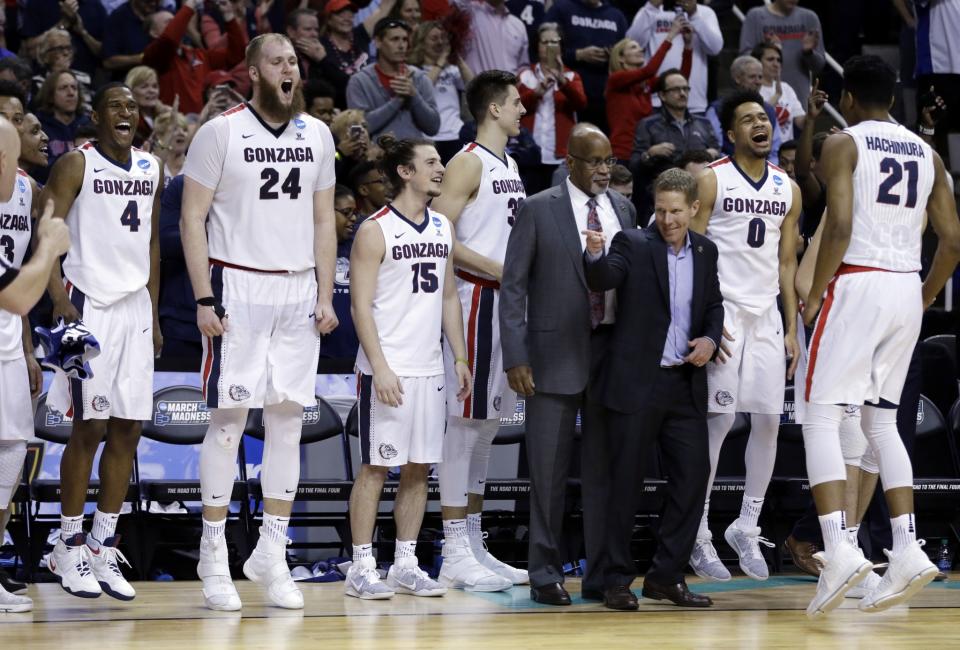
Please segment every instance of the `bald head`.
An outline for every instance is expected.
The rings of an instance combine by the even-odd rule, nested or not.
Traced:
[[[615,161],[612,156],[612,149],[608,137],[597,127],[588,123],[579,123],[572,130],[568,142],[568,150],[567,163],[570,170],[570,182],[589,196],[605,193],[609,185],[611,169]]]
[[[568,142],[568,150],[575,155],[582,156],[585,148],[588,148],[594,144],[605,141],[609,144],[607,136],[596,126],[590,123],[582,122],[575,125],[571,131]]]
[[[11,199],[17,174],[17,162],[20,155],[20,138],[16,127],[4,117],[0,117],[0,202],[5,202]]]

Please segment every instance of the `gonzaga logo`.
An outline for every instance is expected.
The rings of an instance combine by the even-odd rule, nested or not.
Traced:
[[[343,286],[349,286],[350,280],[350,265],[349,258],[343,257],[338,257],[336,261],[335,284]]]
[[[728,391],[722,390],[718,390],[715,396],[715,399],[718,405],[723,406],[727,406],[733,404],[734,400],[732,394]]]
[[[388,460],[395,458],[398,454],[398,450],[392,445],[387,443],[384,443],[379,446],[378,450],[380,455],[383,459]]]
[[[243,401],[250,398],[250,392],[242,385],[232,384],[229,388],[228,392],[231,399],[235,401]]]
[[[92,399],[91,404],[92,408],[96,411],[101,412],[108,410],[110,407],[110,403],[106,396],[98,395]]]
[[[157,403],[153,421],[156,426],[175,426],[209,424],[210,414],[204,401],[161,401]]]

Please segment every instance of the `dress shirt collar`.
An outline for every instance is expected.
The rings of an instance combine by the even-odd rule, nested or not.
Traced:
[[[591,196],[584,192],[573,183],[568,176],[565,180],[572,204],[579,206],[580,205],[586,206],[588,202],[591,198],[595,198],[598,206],[601,204],[602,197],[606,197],[606,192],[592,196]]]
[[[675,251],[672,245],[665,242],[668,250],[668,255],[673,255],[679,257],[684,257],[688,255],[692,252],[692,245],[689,233],[688,231],[683,245],[679,251]]]

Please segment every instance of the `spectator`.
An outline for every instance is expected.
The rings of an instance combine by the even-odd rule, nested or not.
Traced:
[[[378,61],[365,67],[350,79],[347,88],[347,104],[349,108],[358,108],[363,110],[373,137],[386,133],[391,133],[398,138],[416,138],[435,135],[439,130],[440,120],[431,82],[421,70],[406,65],[406,58],[409,45],[410,29],[404,22],[388,18],[379,20],[374,31],[374,40],[379,54]]]
[[[18,161],[18,166],[32,176],[37,170],[44,170],[48,167],[49,139],[43,130],[38,118],[32,113],[28,113],[24,116],[22,127],[20,131],[21,151]]]
[[[148,17],[157,12],[160,0],[129,0],[116,8],[107,18],[101,52],[103,67],[114,72],[114,79],[122,79],[130,68],[143,63],[143,53],[151,39],[144,27]]]
[[[711,163],[716,159],[716,155],[707,150],[699,149],[694,149],[686,152],[681,158],[677,166],[696,177]]]
[[[774,108],[782,140],[786,141],[794,139],[794,124],[798,129],[802,129],[806,113],[795,91],[788,83],[781,80],[782,58],[780,47],[767,43],[756,45],[751,55],[762,63],[763,84],[760,89],[760,93],[764,100]]]
[[[471,37],[467,43],[464,58],[471,71],[476,74],[493,69],[503,70],[514,73],[524,66],[529,65],[529,43],[525,26],[518,18],[510,13],[503,0],[455,0],[462,9],[467,12],[471,19]]]
[[[611,49],[606,93],[606,108],[612,148],[615,157],[623,161],[629,159],[637,123],[652,113],[651,93],[656,83],[656,73],[668,51],[672,48],[673,36],[681,32],[684,22],[682,17],[676,17],[671,26],[671,30],[651,59],[646,63],[643,49],[639,43],[629,38],[623,39]],[[686,78],[690,75],[692,61],[691,32],[686,31],[683,38],[684,48],[681,72]]]
[[[358,222],[380,210],[388,202],[387,187],[383,175],[376,162],[368,161],[359,163],[355,166],[349,177],[349,182],[357,202]]]
[[[15,56],[0,59],[0,80],[5,80],[14,82],[20,85],[28,104],[32,103],[32,71],[29,64],[25,61]]]
[[[611,167],[609,188],[619,193],[630,202],[632,200],[633,190],[633,177],[629,169],[625,166],[621,164],[617,164]]]
[[[287,17],[286,35],[290,38],[298,56],[301,78],[304,79],[321,78],[323,73],[321,65],[328,54],[319,39],[320,31],[319,17],[315,10],[308,8],[298,8],[289,13]]]
[[[334,194],[334,205],[336,224],[337,246],[337,255],[332,302],[339,324],[334,331],[321,337],[320,355],[324,358],[355,360],[359,344],[351,313],[350,280],[350,258],[357,220],[357,204],[353,194],[349,187],[337,183]]]
[[[148,142],[147,150],[159,158],[164,164],[164,184],[169,183],[171,179],[180,174],[184,162],[187,149],[189,130],[189,125],[185,116],[177,110],[170,110],[156,117],[154,130]]]
[[[691,113],[699,115],[707,111],[708,67],[708,58],[719,54],[723,46],[723,38],[714,9],[695,0],[677,0],[676,7],[684,11],[687,24],[693,33],[691,70],[688,78],[691,88],[688,107]],[[665,10],[662,0],[650,0],[637,13],[626,35],[645,46],[647,55],[651,56],[662,44],[669,36],[673,22],[678,12]],[[658,72],[667,69],[681,67],[681,51],[673,47],[659,66]],[[656,95],[652,98],[653,107],[660,107],[659,99]]]
[[[107,12],[100,0],[32,0],[20,4],[20,15],[22,19],[21,37],[25,39],[35,39],[53,27],[59,24],[69,31],[74,51],[74,68],[88,75],[93,75],[100,63],[104,27],[107,20]]]
[[[197,308],[185,261],[180,233],[180,218],[184,179],[183,175],[178,175],[169,182],[161,194],[159,222],[159,243],[162,262],[160,266],[159,320],[163,339],[161,358],[165,360],[173,359],[186,364],[192,362],[199,363],[202,353],[201,335],[196,324]]]
[[[562,36],[557,23],[543,22],[538,29],[538,61],[530,68],[520,71],[518,88],[526,113],[521,119],[521,125],[527,129],[540,149],[540,166],[525,170],[524,181],[528,196],[549,187],[551,177],[556,168],[567,156],[567,144],[570,133],[577,121],[577,112],[586,108],[587,100],[582,80],[576,72],[564,65],[562,54]]]
[[[25,116],[25,95],[21,86],[14,82],[7,80],[0,80],[0,114],[13,124],[20,133],[23,129]]]
[[[208,49],[225,49],[229,47],[229,28],[226,18],[228,7],[232,10],[233,14],[240,23],[241,31],[246,42],[250,40],[250,32],[246,21],[247,11],[246,0],[217,0],[217,2],[205,5],[200,24],[203,46]],[[241,61],[227,71],[235,89],[242,95],[246,96],[250,92],[251,83],[245,62]]]
[[[10,57],[15,56],[14,52],[7,49],[6,30],[6,6],[0,8],[0,60]],[[3,586],[4,581],[0,579],[0,586]],[[4,574],[0,571],[0,577]]]
[[[754,92],[759,92],[763,82],[762,64],[755,57],[748,55],[744,55],[736,58],[731,65],[730,72],[734,83],[738,89]],[[727,136],[727,130],[722,128],[719,118],[723,97],[711,103],[706,115],[711,124],[717,139],[721,144],[721,149],[724,154],[733,155],[733,144]],[[777,152],[782,141],[780,129],[774,127],[772,145],[768,160],[777,165]],[[775,109],[768,102],[764,102],[764,108],[772,125],[778,124]]]
[[[440,119],[440,129],[433,139],[442,161],[446,163],[459,151],[463,142],[460,137],[460,131],[464,124],[462,117],[462,103],[466,85],[474,76],[470,69],[459,55],[452,54],[449,38],[442,24],[436,21],[427,21],[420,24],[415,33],[410,62],[424,70],[433,87]]]
[[[821,25],[817,14],[808,9],[797,7],[799,0],[773,0],[770,4],[752,9],[748,12],[740,34],[740,54],[747,54],[758,44],[767,42],[782,46],[782,77],[796,92],[801,103],[805,103],[810,91],[811,75],[818,75],[825,65],[825,53],[821,37]]]
[[[152,67],[158,72],[161,102],[172,104],[175,97],[179,95],[179,110],[185,114],[198,113],[203,109],[203,92],[205,76],[212,70],[222,70],[231,68],[243,60],[247,41],[240,21],[234,16],[232,4],[226,3],[220,8],[227,23],[228,36],[227,47],[223,49],[210,49],[194,48],[182,42],[190,21],[196,13],[197,0],[184,0],[183,5],[174,17],[167,12],[158,12],[150,17],[150,35],[153,39],[143,52],[142,63]]]
[[[78,148],[90,141],[96,139],[97,135],[96,126],[91,122],[85,122],[76,129],[74,140],[74,148]]]
[[[124,82],[130,89],[138,104],[139,112],[139,120],[134,140],[134,146],[139,147],[149,138],[154,128],[154,121],[158,115],[168,110],[168,106],[159,101],[159,83],[156,71],[148,66],[135,66],[127,74]]]
[[[543,21],[545,12],[545,4],[543,0],[506,0],[505,4],[510,13],[519,19],[524,25],[526,29],[528,41],[530,45],[529,50],[529,54],[530,60],[536,56],[537,36],[537,30],[539,26]]]
[[[370,60],[369,51],[373,29],[378,21],[386,15],[392,2],[383,2],[358,25],[354,26],[355,6],[348,0],[329,0],[324,7],[327,15],[326,32],[320,39],[327,53],[324,68],[325,79],[336,88],[335,104],[339,108],[346,108],[346,90],[350,77],[360,71]]]
[[[795,179],[801,191],[803,210],[801,217],[801,234],[807,242],[812,238],[819,224],[826,205],[826,191],[814,171],[824,142],[829,133],[815,133],[817,120],[827,100],[827,94],[819,88],[819,84],[815,82],[807,101],[807,116],[799,137],[795,154],[794,171]]]
[[[365,161],[376,161],[382,155],[382,151],[375,144],[370,141],[369,130],[362,111],[358,109],[348,109],[339,113],[334,119],[331,125],[331,131],[336,141],[337,153],[335,170],[337,178],[348,178],[355,166]]]
[[[545,16],[545,21],[558,23],[561,31],[566,35],[562,56],[581,77],[589,105],[579,113],[580,120],[590,122],[606,131],[607,121],[604,98],[608,72],[609,49],[624,37],[627,26],[626,18],[621,11],[604,0],[556,0]]]
[[[779,165],[792,180],[796,181],[795,167],[797,146],[798,144],[796,140],[787,140],[782,143],[778,151],[778,155]]]
[[[312,79],[304,81],[303,91],[307,113],[330,126],[337,112],[335,105],[336,91],[332,85],[321,79]]]
[[[49,169],[54,165],[57,159],[74,148],[76,129],[82,124],[89,122],[89,118],[80,109],[80,101],[78,83],[73,73],[68,70],[50,74],[41,86],[36,98],[36,114],[49,138],[49,165],[47,170],[38,170],[36,180],[41,183],[45,183]]]
[[[419,26],[422,18],[422,14],[420,0],[396,0],[386,17],[388,17],[404,21],[408,25],[414,30]]]
[[[81,107],[85,112],[89,112],[91,108],[90,102],[92,95],[90,91],[91,79],[89,75],[83,72],[73,69],[73,62],[74,50],[69,33],[59,28],[52,28],[39,37],[37,46],[39,74],[35,75],[33,79],[33,94],[38,89],[48,75],[53,72],[66,71],[71,71],[77,80],[81,99]]]

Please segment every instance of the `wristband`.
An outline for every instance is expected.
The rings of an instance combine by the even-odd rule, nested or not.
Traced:
[[[220,319],[226,318],[226,312],[220,301],[216,300],[213,296],[201,298],[196,300],[196,305],[204,307],[211,307],[214,311],[216,316]]]
[[[467,366],[469,367],[469,361],[466,359],[460,358],[456,358],[454,363],[462,363]]]
[[[935,136],[935,128],[930,128],[926,127],[922,124],[918,124],[918,130],[921,135],[930,136]]]

